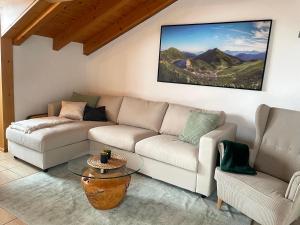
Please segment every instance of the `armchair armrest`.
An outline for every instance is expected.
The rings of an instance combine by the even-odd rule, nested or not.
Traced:
[[[292,201],[295,201],[297,197],[300,193],[300,171],[298,171],[294,173],[290,181],[286,192],[285,197],[286,198]]]
[[[300,171],[298,171],[294,173],[289,183],[285,196],[285,198],[293,202],[290,212],[287,218],[287,222],[284,224],[294,224],[293,222],[300,218]],[[294,223],[297,224],[299,223]]]
[[[230,140],[234,141],[236,136],[236,132],[237,126],[231,123],[226,123],[222,126],[221,126],[205,135],[200,138],[199,149],[199,153],[198,157],[199,161],[197,179],[197,188],[196,192],[209,196],[213,192],[215,188],[214,173],[216,165],[217,151],[218,153],[217,147],[220,141],[225,140]]]
[[[51,116],[58,116],[60,112],[61,108],[61,101],[57,101],[59,102],[53,102],[48,104],[48,114],[49,118]]]

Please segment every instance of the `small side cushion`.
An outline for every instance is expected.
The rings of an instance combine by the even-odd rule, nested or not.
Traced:
[[[88,121],[107,121],[106,113],[105,108],[105,106],[100,107],[98,108],[94,108],[87,106],[86,105],[84,112],[83,120]]]
[[[184,129],[180,135],[179,140],[190,143],[194,145],[199,145],[200,137],[217,128],[219,121],[219,116],[215,114],[209,114],[195,111],[191,111],[188,119]]]
[[[78,102],[62,101],[62,105],[61,110],[59,116],[59,117],[63,117],[74,120],[82,120],[83,118],[84,109],[86,105],[86,102]]]
[[[95,108],[98,102],[99,98],[99,96],[95,96],[85,95],[75,92],[73,92],[72,96],[70,101],[77,102],[87,102],[87,104],[90,108],[91,107]]]
[[[157,133],[153,131],[136,127],[124,125],[112,125],[114,126],[98,127],[94,128],[89,131],[88,136],[89,140],[95,141],[124,150],[134,152],[135,144],[139,141],[146,138],[156,135]]]
[[[136,153],[149,158],[166,163],[170,164],[177,167],[196,172],[197,171],[198,157],[198,149],[196,146],[180,141],[177,136],[165,135],[155,135],[157,136],[150,137],[138,142],[136,145],[135,150]]]

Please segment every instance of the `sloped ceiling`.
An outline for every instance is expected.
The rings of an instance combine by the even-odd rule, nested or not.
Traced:
[[[177,0],[74,0],[70,1],[48,0],[36,0],[22,15],[1,37],[12,39],[14,45],[19,45],[32,35],[38,35],[53,38],[53,50],[59,50],[71,42],[83,43],[83,53],[88,55],[100,48],[140,23],[176,1]]]

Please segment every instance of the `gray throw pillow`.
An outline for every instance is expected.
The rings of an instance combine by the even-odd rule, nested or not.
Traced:
[[[95,108],[98,102],[99,98],[99,96],[95,96],[83,95],[79,93],[73,92],[73,94],[70,101],[75,102],[87,102],[87,106],[94,108]]]
[[[217,128],[219,120],[219,115],[215,114],[203,113],[204,112],[191,111],[185,126],[183,130],[179,136],[179,140],[190,143],[194,145],[199,145],[200,138],[204,135]]]

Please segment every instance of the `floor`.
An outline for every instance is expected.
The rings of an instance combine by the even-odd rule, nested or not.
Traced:
[[[28,176],[41,171],[41,170],[26,163],[20,160],[17,160],[13,158],[13,156],[8,153],[4,153],[0,151],[0,186],[15,180]],[[16,216],[5,210],[0,207],[0,225],[26,225],[26,224],[16,217]],[[251,223],[254,225],[260,225],[255,222]]]
[[[31,175],[40,171],[41,170],[28,164],[27,163],[17,159],[14,159],[14,157],[8,153],[4,153],[0,151],[0,186],[8,183],[15,180]],[[0,205],[0,225],[27,225],[19,219],[14,215],[4,209],[3,210]],[[254,222],[253,225],[260,225],[258,224]]]
[[[14,159],[13,156],[8,153],[4,153],[0,151],[0,186],[15,180],[18,179],[31,175],[40,171],[40,170],[26,163],[19,160]],[[5,210],[0,207],[0,225],[24,225],[26,224],[9,212]]]

